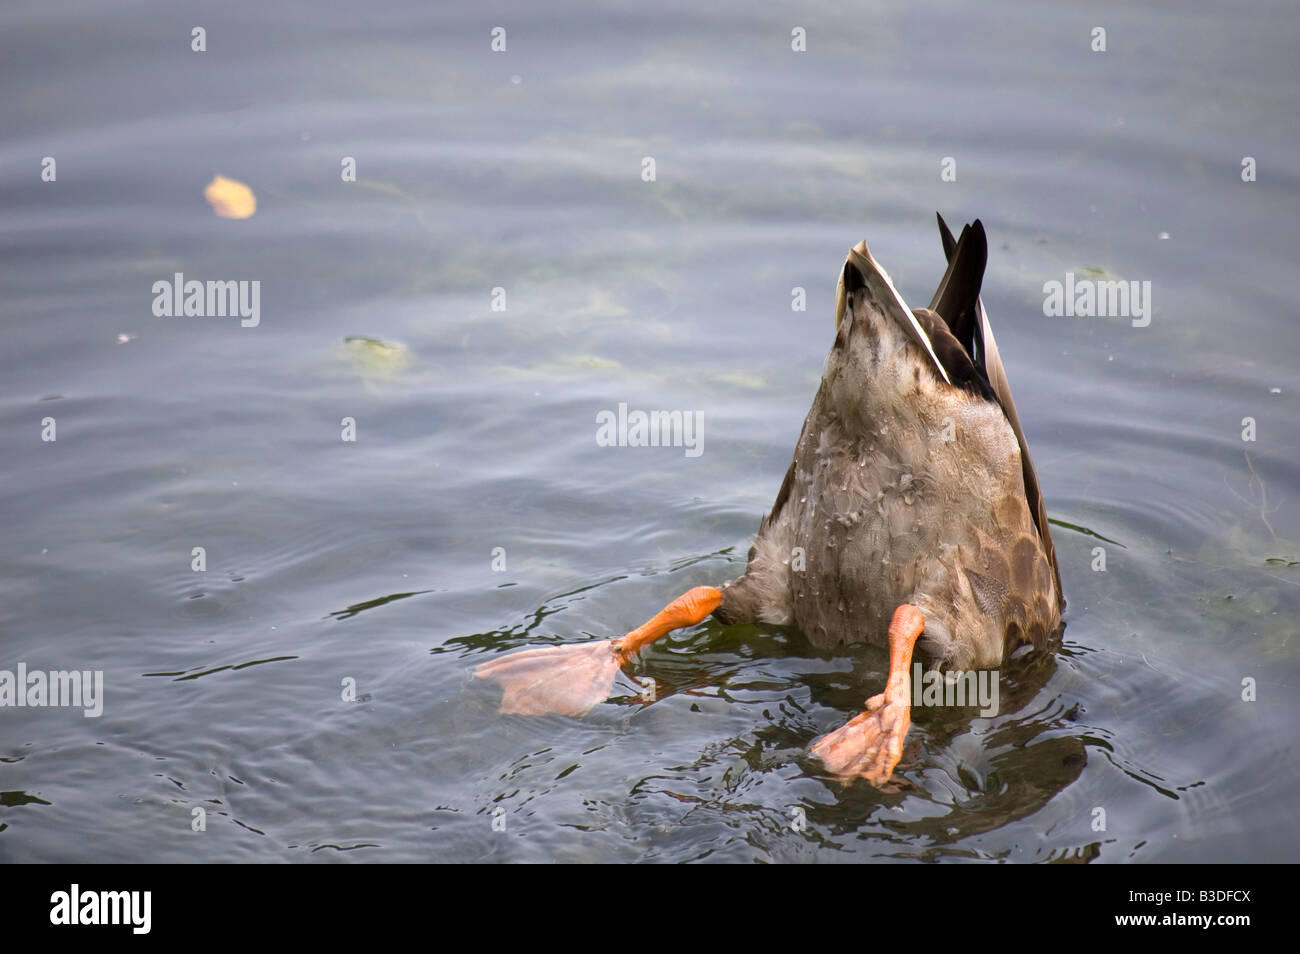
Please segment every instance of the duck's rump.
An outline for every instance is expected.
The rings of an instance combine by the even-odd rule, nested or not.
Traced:
[[[959,668],[998,665],[1007,645],[1046,637],[1052,624],[1052,575],[1019,486],[1017,450],[1003,421],[974,404],[951,409],[954,425],[983,432],[979,454],[970,454],[965,443],[932,439],[925,421],[896,421],[863,434],[849,433],[834,419],[822,423],[816,446],[800,447],[789,500],[769,528],[775,540],[786,536],[807,554],[804,573],[790,573],[792,619],[817,646],[862,641],[884,644],[891,615],[900,603],[919,605],[928,620],[921,650],[934,661]],[[990,437],[1001,426],[1007,433]]]
[[[959,669],[998,666],[1006,650],[1027,641],[1042,645],[1059,623],[1051,569],[1019,485],[1019,459],[1014,439],[1004,421],[969,406],[958,412],[960,427],[1007,430],[1001,437],[986,435],[979,445],[994,453],[973,456],[957,450],[957,442],[932,441],[921,419],[855,432],[825,408],[819,392],[776,504],[754,541],[746,574],[730,585],[725,606],[738,616],[796,625],[814,645],[822,647],[865,641],[885,646],[890,618],[900,603],[919,605],[928,620],[920,648],[933,664]]]

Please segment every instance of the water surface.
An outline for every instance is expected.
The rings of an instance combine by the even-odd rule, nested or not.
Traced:
[[[767,13],[747,4],[481,4],[455,11],[421,3],[226,4],[184,9],[159,3],[51,3],[1,12],[0,295],[6,320],[0,372],[4,540],[0,553],[0,668],[104,670],[104,715],[65,709],[0,709],[0,859],[7,861],[1240,861],[1295,860],[1300,614],[1300,489],[1294,278],[1300,231],[1295,10],[1268,3],[1242,18],[1208,2],[1084,8],[1004,0],[974,9],[807,3]],[[892,789],[827,782],[804,751],[881,687],[888,660],[876,647],[817,652],[794,630],[708,623],[659,642],[634,674],[657,682],[657,701],[643,706],[630,678],[586,719],[504,717],[471,668],[503,650],[622,634],[686,588],[733,578],[779,486],[831,340],[834,285],[847,248],[864,237],[912,304],[924,304],[943,269],[934,210],[957,224],[980,216],[991,238],[984,294],[1044,487],[1069,606],[1062,649],[1007,666],[998,716],[919,711]],[[261,322],[154,317],[152,283],[174,276],[261,281]],[[1153,320],[1044,317],[1042,286],[1067,274],[1152,282]],[[705,449],[598,447],[595,414],[618,406],[703,412]],[[243,222],[214,217],[201,192],[216,173],[249,183],[259,211]],[[1107,28],[1107,52],[1089,49],[1095,25]],[[207,52],[189,49],[193,26],[206,28]],[[340,180],[342,157],[356,159],[357,182]]]

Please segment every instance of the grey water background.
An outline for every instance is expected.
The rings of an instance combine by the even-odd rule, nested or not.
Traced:
[[[0,861],[1238,861],[1297,859],[1296,739],[1300,677],[1300,489],[1295,262],[1300,236],[1296,10],[1290,3],[996,4],[601,4],[57,2],[0,9],[0,306],[1,668],[104,670],[105,710],[0,708]],[[630,679],[586,719],[504,717],[471,667],[510,648],[620,635],[690,586],[733,578],[782,478],[832,337],[834,284],[848,247],[864,237],[911,304],[925,304],[943,269],[934,211],[956,224],[981,217],[991,238],[984,293],[1049,505],[1069,608],[1061,651],[1007,666],[999,715],[919,710],[893,787],[828,782],[804,751],[884,684],[885,652],[865,645],[819,653],[794,630],[704,623],[648,650],[635,675],[657,681],[657,701],[643,706]],[[1152,282],[1153,321],[1044,317],[1042,285],[1066,274]],[[152,316],[153,282],[185,277],[261,281],[261,323]],[[619,406],[703,412],[705,451],[596,446],[596,413]],[[260,204],[250,220],[217,219],[201,196],[216,173],[249,183]],[[358,182],[340,181],[341,157],[356,158]],[[1092,27],[1107,28],[1107,52],[1090,50]],[[190,51],[192,27],[206,28],[207,52]],[[1241,181],[1244,156],[1257,159],[1258,182]],[[56,158],[57,182],[40,181],[44,156]],[[939,180],[943,156],[956,159],[956,182]],[[357,442],[341,441],[342,418],[356,418]],[[641,181],[642,157],[655,157],[657,181]],[[807,289],[807,311],[792,311],[792,288]]]

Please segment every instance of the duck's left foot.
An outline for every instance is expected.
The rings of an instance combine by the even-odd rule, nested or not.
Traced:
[[[620,668],[647,645],[673,629],[701,622],[721,604],[723,592],[715,587],[699,586],[680,596],[647,622],[619,639],[523,650],[486,662],[475,669],[475,677],[496,680],[504,689],[500,712],[533,715],[553,713],[570,716],[582,716],[609,697]]]
[[[905,738],[910,725],[910,698],[908,674],[916,641],[924,629],[924,617],[918,607],[903,603],[895,612],[889,631],[891,662],[886,691],[867,700],[867,710],[839,729],[819,739],[811,748],[811,753],[820,758],[832,773],[846,779],[861,776],[877,787],[888,781],[901,757]]]
[[[623,660],[613,639],[576,644],[530,649],[500,657],[477,667],[475,677],[496,680],[504,689],[500,712],[530,715],[556,714],[581,717],[609,697]]]

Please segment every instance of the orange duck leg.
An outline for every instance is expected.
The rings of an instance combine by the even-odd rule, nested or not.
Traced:
[[[674,629],[699,623],[710,615],[722,601],[722,592],[714,586],[695,587],[673,601],[648,621],[620,638],[563,646],[538,648],[513,653],[477,666],[474,676],[498,681],[504,689],[500,712],[533,715],[553,713],[572,716],[582,716],[609,697],[618,670],[645,646]]]
[[[831,772],[847,780],[859,775],[878,787],[888,780],[901,757],[905,738],[910,726],[910,702],[909,675],[915,644],[925,627],[924,616],[916,606],[904,603],[896,609],[889,628],[890,670],[885,691],[866,701],[867,711],[857,716],[841,728],[819,739],[809,751],[819,757]]]

